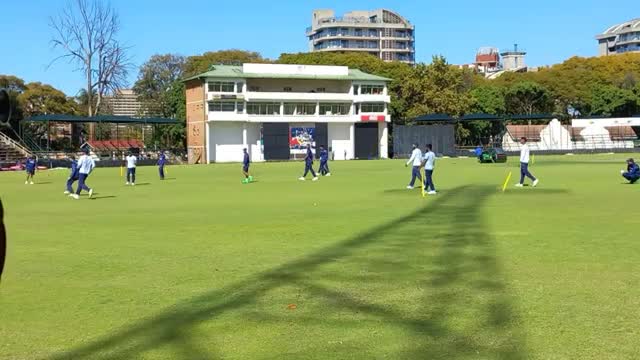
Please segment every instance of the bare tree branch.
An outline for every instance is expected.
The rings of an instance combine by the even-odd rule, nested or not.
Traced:
[[[99,112],[103,97],[110,93],[115,93],[127,84],[127,77],[129,70],[132,66],[126,54],[127,48],[118,42],[117,36],[120,29],[119,16],[106,0],[70,0],[56,17],[50,18],[49,24],[55,35],[51,42],[54,49],[58,49],[64,53],[53,59],[48,68],[61,59],[65,59],[78,64],[79,68],[84,74],[86,82],[86,91],[88,103],[88,115],[93,116]]]

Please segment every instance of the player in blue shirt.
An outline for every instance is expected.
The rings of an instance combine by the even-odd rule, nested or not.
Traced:
[[[74,182],[79,180],[78,164],[74,156],[71,156],[71,165],[70,174],[66,184],[66,189],[64,193],[65,194],[69,194],[73,193],[73,189],[72,186]]]
[[[248,153],[247,148],[243,148],[243,166],[242,171],[245,177],[244,181],[242,182],[246,184],[249,183],[253,181],[253,177],[249,174],[250,161],[250,157]]]
[[[306,177],[310,171],[313,176],[313,181],[317,181],[318,179],[317,175],[313,169],[313,161],[314,155],[311,148],[311,144],[307,144],[307,150],[305,160],[305,170],[303,176],[298,179],[304,182]]]
[[[622,176],[626,179],[632,184],[636,183],[640,178],[640,166],[636,163],[635,163],[634,159],[631,158],[627,160],[627,171],[621,170],[621,172]]]
[[[327,150],[322,146],[320,146],[320,166],[319,171],[321,175],[326,176],[331,176],[331,174],[328,165],[328,160],[329,154]]]
[[[164,167],[166,163],[166,157],[163,151],[161,151],[158,158],[158,162],[157,163],[159,172],[160,180],[164,180],[165,176],[164,171]]]
[[[33,180],[35,175],[37,165],[37,161],[36,160],[33,156],[29,156],[26,161],[25,166],[27,177],[25,183],[25,184],[29,184],[33,185],[34,184]]]

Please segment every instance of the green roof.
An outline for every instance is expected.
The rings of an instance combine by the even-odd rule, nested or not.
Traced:
[[[90,117],[61,114],[51,114],[49,115],[38,115],[25,119],[26,122],[45,122],[76,123],[116,123],[123,124],[127,123],[132,124],[175,124],[180,122],[179,120],[175,119],[151,117],[143,118],[137,118],[124,116],[102,115]]]
[[[391,81],[391,79],[363,72],[357,69],[348,69],[348,75],[307,75],[285,74],[255,73],[243,73],[243,66],[225,65],[213,65],[209,71],[184,79],[184,81],[205,78],[232,78],[237,79],[241,78],[248,79],[254,78],[281,79],[307,79],[330,80],[369,81]]]

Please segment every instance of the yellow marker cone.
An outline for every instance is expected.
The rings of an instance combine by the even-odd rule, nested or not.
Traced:
[[[509,173],[506,178],[502,188],[502,192],[504,192],[505,191],[508,184],[512,176],[512,172],[509,172]]]

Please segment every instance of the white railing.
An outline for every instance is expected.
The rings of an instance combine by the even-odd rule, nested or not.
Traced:
[[[0,133],[0,141],[1,141],[8,146],[9,146],[15,149],[20,152],[25,156],[29,156],[33,153],[25,147],[19,143],[10,138],[1,132]]]

